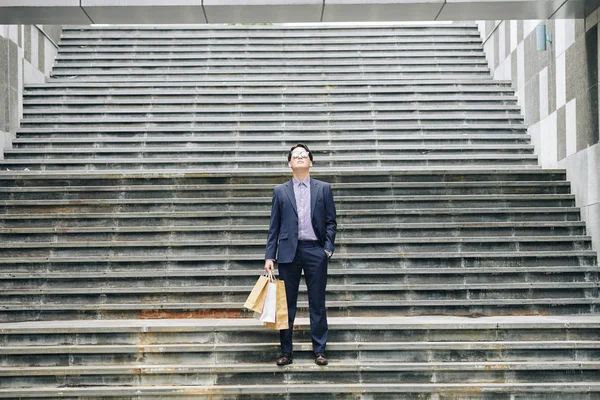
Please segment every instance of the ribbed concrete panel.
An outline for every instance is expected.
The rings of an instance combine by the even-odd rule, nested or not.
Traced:
[[[291,22],[320,22],[323,5],[323,0],[204,0],[203,2],[208,21],[211,23],[259,23],[276,22],[280,23]]]
[[[8,0],[0,2],[0,23],[9,25],[14,24],[89,24],[91,21],[85,14],[84,10],[80,7],[80,0]]]
[[[86,11],[94,23],[104,23],[109,24],[134,22],[143,24],[150,23],[158,24],[163,23],[207,23],[202,6],[202,0],[178,0],[175,2],[160,0],[81,0],[81,5]]]
[[[471,20],[490,19],[494,20],[529,19],[547,19],[566,2],[563,0],[516,0],[512,1],[498,0],[448,0],[438,18],[440,20]]]
[[[444,0],[377,0],[367,2],[363,0],[326,0],[323,16],[323,22],[358,21],[420,21],[435,20],[444,4]]]
[[[139,23],[272,23],[295,22],[389,21],[486,20],[506,19],[510,20],[558,18],[583,18],[592,10],[597,9],[596,0],[429,0],[200,0],[28,0],[4,0],[0,5],[0,24],[42,24]]]

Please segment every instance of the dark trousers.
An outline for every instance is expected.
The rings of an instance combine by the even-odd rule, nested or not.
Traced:
[[[325,301],[327,278],[327,268],[328,260],[323,248],[315,241],[299,241],[294,260],[290,263],[278,264],[279,277],[285,284],[288,308],[289,324],[289,329],[280,331],[281,350],[285,353],[292,353],[293,345],[292,339],[293,331],[293,324],[295,319],[299,286],[302,270],[304,272],[308,293],[310,320],[310,329],[314,353],[324,352],[328,335],[328,328]]]

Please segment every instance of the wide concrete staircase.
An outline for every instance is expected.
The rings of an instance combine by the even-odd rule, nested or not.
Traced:
[[[564,171],[539,169],[510,82],[492,81],[475,25],[458,23],[449,25],[323,26],[66,27],[51,81],[26,88],[24,118],[17,138],[0,167],[0,398],[167,398],[562,399],[596,399],[600,394],[599,268]],[[338,246],[329,268],[330,366],[318,367],[312,363],[305,290],[301,292],[294,365],[276,368],[278,333],[262,328],[241,306],[262,268],[273,185],[289,180],[286,152],[298,140],[309,144],[315,156],[314,176],[332,183],[338,211]]]

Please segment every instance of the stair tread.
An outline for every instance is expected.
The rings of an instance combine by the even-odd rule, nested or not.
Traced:
[[[537,361],[443,362],[409,363],[395,362],[370,362],[366,361],[354,362],[345,360],[333,362],[324,367],[315,365],[312,360],[294,362],[294,365],[283,367],[290,372],[319,373],[324,370],[329,371],[372,371],[446,371],[461,370],[474,371],[479,370],[492,371],[515,370],[595,370],[600,368],[600,361],[581,360],[571,361],[562,360],[558,361]],[[137,374],[141,372],[147,374],[175,374],[198,373],[210,374],[231,373],[271,373],[280,371],[282,368],[272,363],[199,364],[194,365],[184,364],[151,365],[123,364],[116,366],[63,366],[55,367],[51,366],[43,367],[0,367],[0,376],[30,376],[49,375],[58,376],[74,374],[80,375],[109,374]]]
[[[332,266],[328,267],[328,276],[346,276],[377,275],[440,275],[457,274],[461,275],[478,274],[508,274],[531,273],[600,272],[600,266],[596,265],[588,266],[544,266],[538,267],[534,266],[522,267],[490,267],[480,268],[474,267],[452,268],[445,267],[441,268],[407,268],[391,269],[371,268],[367,271],[359,269],[343,268]],[[215,270],[190,271],[186,270],[164,269],[153,271],[117,271],[113,270],[107,271],[88,272],[72,271],[62,273],[52,272],[29,273],[11,272],[0,273],[0,280],[39,279],[70,279],[109,278],[113,279],[132,278],[172,278],[183,277],[187,278],[198,277],[215,277]],[[252,270],[219,270],[219,275],[226,277],[240,277],[249,276],[256,277],[258,271]]]
[[[440,291],[501,290],[517,290],[556,289],[560,286],[560,290],[599,288],[600,282],[564,282],[554,281],[552,282],[500,283],[491,283],[479,284],[475,283],[463,284],[350,284],[346,285],[328,284],[327,292],[363,292]],[[155,294],[164,293],[239,293],[248,294],[252,289],[252,285],[243,285],[185,286],[140,286],[86,287],[54,288],[33,288],[25,289],[17,288],[3,289],[0,293],[0,298],[19,295],[65,295],[134,294],[151,293]],[[305,288],[300,288],[300,293],[306,293]],[[423,300],[410,300],[417,303]],[[541,299],[535,299],[534,302]]]
[[[69,226],[53,227],[18,227],[10,228],[0,227],[0,234],[23,233],[49,233],[53,234],[68,233],[126,233],[163,232],[203,232],[226,231],[244,231],[267,232],[268,224],[259,225],[245,224],[234,225],[220,224],[218,225],[192,226],[176,225],[146,226],[142,225],[132,226],[113,226],[73,227]],[[353,230],[382,229],[416,230],[427,229],[484,228],[482,229],[533,227],[537,228],[580,227],[586,227],[585,222],[581,221],[534,221],[530,222],[517,221],[513,222],[461,222],[439,223],[374,223],[354,224],[338,223],[338,232],[342,233]]]
[[[98,262],[120,262],[171,261],[215,261],[224,260],[235,261],[264,260],[264,253],[256,254],[246,254],[239,254],[179,256],[170,255],[136,256],[113,256],[115,255],[77,257],[73,256],[19,257],[0,257],[0,264],[4,265],[20,263],[32,264],[51,263],[81,263],[84,259],[87,263]],[[483,259],[487,257],[497,258],[548,257],[597,257],[596,250],[566,250],[562,251],[494,251],[462,252],[413,252],[405,251],[400,254],[405,259],[411,258],[432,259],[444,258],[448,259],[455,258],[476,258]],[[384,259],[398,259],[399,253],[342,253],[336,252],[336,258],[349,260],[354,259],[367,259],[371,260]]]
[[[66,395],[77,396],[102,396],[179,395],[183,392],[190,395],[202,396],[210,392],[213,396],[232,395],[259,395],[278,394],[282,395],[297,394],[315,395],[314,393],[334,394],[355,393],[359,394],[366,393],[435,393],[462,394],[471,391],[475,393],[501,393],[512,394],[516,391],[532,394],[541,393],[545,394],[559,391],[563,391],[572,395],[579,393],[586,395],[593,393],[600,392],[600,382],[588,381],[584,382],[527,382],[489,383],[485,382],[469,383],[465,382],[457,383],[364,383],[324,384],[312,382],[308,384],[292,383],[270,385],[262,383],[258,385],[175,385],[104,386],[62,387],[58,388],[45,386],[33,388],[0,389],[0,394],[28,397],[39,396],[62,396]]]

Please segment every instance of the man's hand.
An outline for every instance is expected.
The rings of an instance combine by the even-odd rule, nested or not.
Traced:
[[[264,269],[267,274],[273,274],[274,272],[274,260],[268,259],[269,260],[265,260],[265,264]]]

